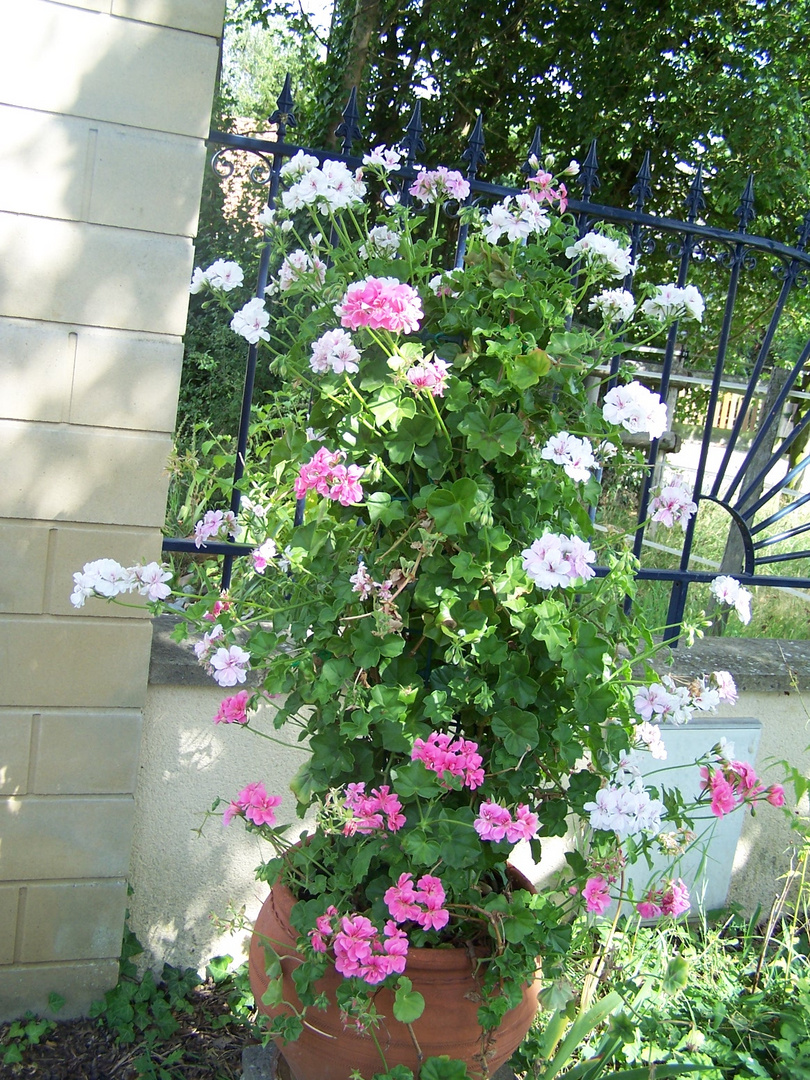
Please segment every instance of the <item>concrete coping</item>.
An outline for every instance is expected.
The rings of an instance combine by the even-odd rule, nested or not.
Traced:
[[[774,639],[702,638],[691,648],[680,647],[658,654],[654,665],[662,674],[666,672],[683,677],[690,677],[717,670],[730,670],[740,692],[782,693],[810,691],[810,642]],[[192,649],[193,639],[178,644],[170,635],[181,620],[179,616],[163,615],[153,620],[153,634],[149,682],[154,685],[205,686],[213,689],[216,685],[197,660]],[[257,685],[258,680],[249,676],[247,685]]]

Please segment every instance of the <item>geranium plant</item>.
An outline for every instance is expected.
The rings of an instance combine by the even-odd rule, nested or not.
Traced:
[[[546,980],[559,975],[577,912],[601,913],[621,894],[645,917],[678,916],[690,903],[677,869],[642,895],[629,895],[622,868],[656,846],[681,851],[691,817],[676,794],[644,787],[634,755],[666,756],[659,726],[736,696],[729,673],[718,672],[681,687],[648,664],[658,645],[637,614],[626,612],[637,565],[620,540],[615,551],[593,525],[603,463],[637,462],[621,439],[626,431],[659,438],[667,428],[666,406],[644,385],[621,376],[599,391],[612,359],[681,320],[702,318],[703,301],[695,289],[658,285],[639,303],[623,285],[635,271],[627,240],[606,231],[579,235],[566,209],[565,185],[539,165],[523,192],[484,209],[466,206],[470,186],[458,172],[421,170],[407,186],[413,206],[397,199],[398,153],[381,148],[367,156],[362,173],[299,153],[284,167],[281,206],[261,215],[279,262],[269,297],[232,304],[243,271],[223,260],[195,273],[192,287],[228,309],[235,334],[265,346],[273,369],[305,402],[299,413],[257,425],[240,517],[210,509],[196,527],[197,544],[238,538],[256,546],[236,567],[230,590],[188,599],[181,632],[201,631],[194,651],[220,686],[236,691],[225,698],[214,721],[254,729],[258,712],[276,728],[295,728],[307,754],[287,793],[267,793],[258,767],[241,792],[226,793],[225,824],[239,818],[274,849],[258,875],[271,884],[280,878],[299,899],[294,915],[303,961],[295,974],[299,997],[309,1010],[317,1003],[315,984],[330,963],[345,977],[340,1004],[373,1028],[373,992],[382,982],[401,987],[403,1016],[417,1016],[419,1004],[407,981],[409,949],[464,944],[475,951],[482,989],[481,1026],[494,1030],[542,961]],[[103,559],[76,575],[75,604],[137,588],[158,606],[169,597],[168,574],[156,565],[126,569]],[[574,820],[581,826],[558,890],[533,893],[516,885],[507,867],[511,850],[523,840],[539,862],[545,838],[567,835]],[[717,747],[704,758],[704,804],[716,815],[761,798],[781,799]],[[683,484],[674,479],[654,497],[650,513],[665,526],[684,525],[697,509]],[[468,233],[463,264],[448,268],[442,209],[455,206]],[[282,798],[318,820],[304,844],[275,818]],[[714,593],[745,615],[748,593],[725,578]],[[276,1018],[273,1031],[294,1040],[305,1019],[298,1010]]]

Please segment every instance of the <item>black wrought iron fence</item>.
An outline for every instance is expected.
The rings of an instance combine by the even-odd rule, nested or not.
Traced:
[[[791,362],[776,362],[773,352],[787,315],[810,323],[810,292],[802,294],[810,276],[810,209],[798,226],[795,246],[751,233],[749,228],[755,217],[754,178],[749,176],[735,213],[736,229],[721,228],[705,223],[704,178],[700,167],[694,170],[684,202],[684,219],[648,213],[647,207],[653,196],[650,154],[646,152],[632,188],[633,205],[629,208],[601,205],[592,198],[600,186],[596,141],[592,142],[575,180],[580,196],[569,198],[568,211],[574,215],[580,236],[603,222],[624,229],[630,237],[632,263],[642,255],[672,266],[678,288],[699,279],[702,290],[713,295],[711,309],[719,314],[714,326],[713,363],[701,380],[707,387],[701,438],[695,449],[693,500],[722,505],[729,517],[729,536],[721,572],[733,574],[743,585],[810,588],[810,549],[797,539],[810,533],[810,521],[799,520],[810,496],[800,484],[810,456],[803,448],[810,438],[810,396],[801,380],[810,369],[810,340],[800,343]],[[288,78],[269,122],[273,137],[250,137],[211,130],[208,142],[217,148],[211,163],[223,177],[234,173],[227,155],[246,154],[255,159],[249,177],[266,188],[266,206],[275,207],[282,165],[300,150],[320,160],[338,160],[357,169],[364,152],[356,95],[353,91],[336,134],[342,141],[338,152],[310,148],[288,141],[288,131],[295,126],[295,111]],[[670,582],[667,635],[674,641],[683,620],[689,584],[711,581],[719,571],[693,568],[696,517],[688,522],[677,567],[665,569],[645,565],[645,535],[652,484],[666,436],[648,445],[633,548],[641,563],[638,578]],[[727,378],[726,369],[740,317],[749,341],[756,341],[742,358],[749,377],[737,389],[741,398],[716,467],[709,469],[714,420]],[[486,161],[483,123],[479,117],[462,156],[471,191],[466,204],[485,205],[516,193],[521,189],[485,181],[477,175]],[[666,401],[682,382],[682,372],[690,343],[677,323],[670,327],[660,362],[645,375]],[[246,459],[258,353],[257,344],[248,349],[230,509],[238,516]],[[400,202],[409,204],[408,188],[426,152],[418,100],[398,147],[404,157],[398,175]],[[245,544],[207,542],[205,552],[223,556],[223,589],[229,584],[234,558],[252,550]],[[737,310],[742,286],[756,274],[755,289],[761,320],[750,326],[750,313]],[[271,249],[267,242],[262,248],[255,295],[263,298],[269,277]],[[539,127],[520,171],[533,173],[542,155]],[[165,538],[164,552],[197,552],[193,539]],[[457,225],[454,266],[464,264],[467,225]],[[742,438],[753,401],[760,401],[758,424],[752,439]],[[618,375],[618,356],[604,384],[607,389]],[[792,400],[796,410],[785,431],[786,408]],[[758,260],[768,260],[770,273],[762,274]],[[634,274],[630,273],[623,286],[633,292]],[[458,217],[458,208],[446,207],[447,215]],[[644,367],[635,377],[645,381]]]

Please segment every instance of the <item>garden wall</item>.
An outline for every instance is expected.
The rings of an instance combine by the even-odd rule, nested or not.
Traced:
[[[238,820],[225,830],[219,817],[204,818],[217,796],[229,801],[248,781],[262,780],[269,791],[284,796],[278,819],[295,822],[288,782],[303,757],[298,749],[266,742],[237,727],[211,723],[224,694],[197,664],[189,644],[179,645],[170,640],[171,620],[160,619],[155,633],[136,804],[131,881],[132,926],[154,962],[198,967],[213,955],[227,953],[239,959],[246,933],[222,930],[210,916],[227,917],[229,905],[254,917],[267,889],[254,880],[253,870],[267,855],[267,848],[247,834]],[[736,707],[718,711],[717,717],[754,718],[763,724],[756,766],[772,783],[780,778],[781,770],[767,767],[772,760],[786,759],[805,770],[810,768],[808,713],[810,706],[810,643],[721,639],[702,642],[692,650],[676,650],[674,673],[688,675],[721,668],[733,671],[742,694]],[[734,857],[729,899],[752,913],[759,904],[767,911],[790,862],[791,828],[785,813],[766,805],[753,817],[748,813]],[[714,737],[701,734],[697,723],[695,756],[708,749]],[[738,740],[738,752],[744,756],[748,727]]]
[[[0,552],[0,1018],[46,1007],[52,990],[67,998],[62,1016],[76,1015],[116,982],[124,913],[152,626],[142,613],[96,603],[78,612],[69,604],[73,570],[105,555],[127,564],[159,558],[167,480],[164,469],[174,425],[192,256],[225,0],[18,0],[1,5],[0,124],[4,152],[0,163]]]

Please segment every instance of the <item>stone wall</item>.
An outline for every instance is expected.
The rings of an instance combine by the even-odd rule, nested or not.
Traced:
[[[142,612],[97,604],[77,612],[69,603],[73,570],[104,555],[128,564],[159,558],[167,481],[164,468],[174,424],[195,232],[225,0],[16,0],[2,5],[0,84],[0,251],[0,593],[0,1017],[45,1010],[51,990],[66,996],[65,1016],[79,1014],[116,981],[124,912],[152,626]]]

